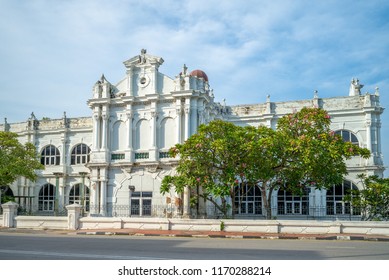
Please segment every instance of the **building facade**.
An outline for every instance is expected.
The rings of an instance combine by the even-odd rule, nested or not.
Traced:
[[[159,190],[163,176],[173,174],[177,160],[169,157],[168,150],[177,143],[182,143],[197,131],[198,126],[216,119],[222,119],[241,126],[251,125],[255,126],[264,125],[275,129],[278,118],[302,108],[315,106],[327,110],[332,120],[331,128],[344,139],[369,149],[372,155],[368,160],[356,157],[347,161],[348,173],[343,183],[329,190],[309,189],[304,197],[296,196],[281,190],[272,195],[275,216],[328,217],[358,215],[351,207],[343,202],[344,193],[353,188],[362,188],[356,176],[362,174],[383,176],[384,167],[381,150],[380,117],[384,110],[380,105],[378,87],[374,93],[361,94],[362,85],[355,78],[351,81],[349,95],[331,98],[320,98],[316,91],[312,99],[286,102],[271,102],[269,95],[265,103],[257,104],[229,106],[215,102],[207,75],[201,70],[189,71],[185,64],[176,77],[171,78],[158,71],[164,61],[161,57],[153,56],[142,50],[140,54],[124,62],[125,77],[116,84],[111,84],[103,75],[93,87],[91,97],[87,103],[91,110],[91,117],[68,118],[65,113],[61,119],[38,119],[32,114],[26,122],[0,124],[0,130],[17,132],[21,141],[34,143],[41,156],[41,162],[46,168],[38,172],[38,180],[33,183],[21,177],[8,188],[7,194],[15,196],[21,205],[33,212],[59,213],[64,206],[73,203],[82,203],[89,215],[114,216],[190,216],[195,214],[189,205],[190,193],[161,195]],[[262,208],[260,194],[256,188],[252,188],[236,199],[236,215],[262,217]],[[208,208],[208,216],[215,214]]]

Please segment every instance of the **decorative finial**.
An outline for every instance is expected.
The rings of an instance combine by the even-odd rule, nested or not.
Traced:
[[[318,98],[318,91],[316,89],[314,92],[314,98]]]
[[[141,54],[144,55],[146,54],[147,50],[145,49],[141,49]]]
[[[363,87],[365,85],[360,84],[359,79],[357,78],[353,78],[350,85],[349,96],[357,96],[361,94],[361,91],[360,91]]]
[[[266,102],[270,102],[270,95],[268,93],[266,100]]]
[[[187,74],[187,69],[188,69],[186,65],[186,64],[183,65],[182,74],[185,75]]]
[[[376,87],[375,90],[375,95],[377,96],[381,95],[379,93],[379,87]]]

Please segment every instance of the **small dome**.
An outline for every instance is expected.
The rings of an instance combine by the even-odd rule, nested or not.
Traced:
[[[194,76],[198,78],[202,78],[206,81],[208,82],[208,78],[205,72],[201,70],[196,69],[198,70],[193,70],[190,74],[190,76]]]

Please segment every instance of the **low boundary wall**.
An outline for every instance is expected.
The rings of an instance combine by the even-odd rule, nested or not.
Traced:
[[[17,216],[15,219],[15,228],[28,229],[56,229],[65,230],[69,229],[68,224],[68,217],[45,216]]]
[[[12,228],[35,229],[85,230],[88,229],[138,229],[161,230],[205,231],[246,232],[276,234],[348,234],[389,235],[389,222],[385,221],[377,222],[349,221],[319,221],[297,220],[260,220],[206,219],[155,218],[141,217],[122,218],[114,217],[81,217],[81,206],[77,204],[67,206],[68,215],[64,217],[52,216],[17,216],[16,212],[17,204],[12,202],[3,204],[3,214],[0,218],[0,226]]]
[[[201,220],[193,219],[176,219],[154,218],[111,218],[85,217],[80,219],[80,229],[143,229],[166,230],[203,231],[245,232],[252,232],[280,234],[370,234],[389,235],[389,222],[374,222],[352,221],[326,221],[282,220],[225,220],[205,219]]]

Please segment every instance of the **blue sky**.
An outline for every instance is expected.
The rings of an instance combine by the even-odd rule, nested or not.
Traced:
[[[314,90],[319,90],[319,97],[332,97],[348,94],[350,80],[355,76],[365,85],[362,91],[373,93],[377,85],[380,89],[382,107],[389,107],[389,1],[380,0],[360,1],[324,1],[294,0],[288,1],[240,0],[232,1],[208,0],[182,1],[164,0],[154,1],[112,0],[108,1],[92,0],[57,1],[53,0],[0,0],[0,122],[6,117],[9,122],[26,121],[32,110],[38,118],[60,118],[65,110],[68,117],[90,116],[90,112],[85,101],[91,97],[92,86],[103,72],[110,82],[115,83],[125,76],[125,69],[122,62],[136,55],[144,48],[151,54],[163,57],[165,62],[159,70],[171,77],[178,75],[184,62],[190,70],[201,69],[207,73],[218,102],[225,99],[228,105],[258,103],[264,102],[269,93],[272,101],[282,101],[312,98]],[[389,135],[389,125],[388,112],[382,114],[382,140],[385,164],[389,162],[389,146],[385,143]]]

